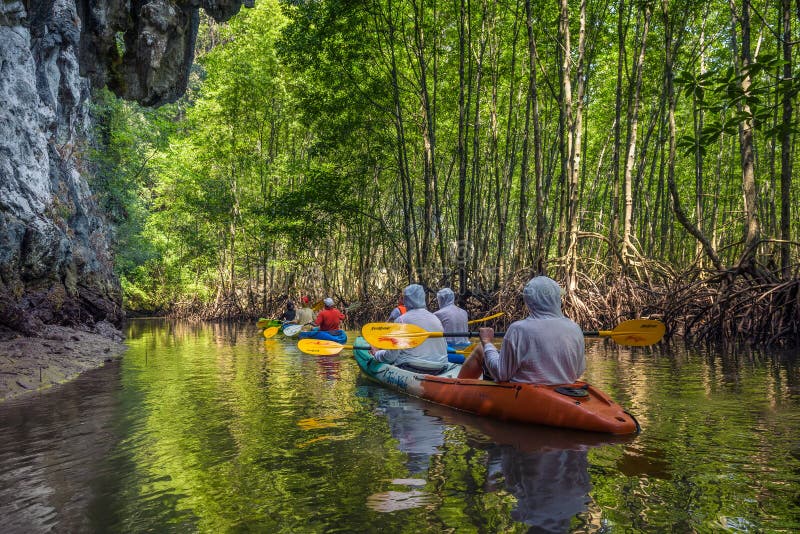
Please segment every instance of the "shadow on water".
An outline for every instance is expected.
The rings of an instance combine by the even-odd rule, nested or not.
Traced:
[[[3,532],[40,532],[54,530],[64,532],[84,532],[90,530],[91,521],[86,512],[95,497],[92,486],[86,483],[94,480],[103,464],[97,460],[108,456],[121,437],[114,429],[112,422],[119,405],[116,393],[119,387],[120,363],[115,361],[102,368],[90,371],[65,387],[55,388],[40,397],[32,397],[4,403],[0,408],[0,466],[10,466],[0,470],[0,514]]]

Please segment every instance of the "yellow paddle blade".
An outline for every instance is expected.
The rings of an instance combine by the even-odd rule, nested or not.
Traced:
[[[662,339],[665,333],[665,326],[661,321],[645,319],[638,319],[625,321],[610,331],[599,331],[598,335],[605,337],[610,337],[617,343],[621,345],[634,346],[648,346],[656,343]]]
[[[441,332],[429,332],[416,325],[400,323],[368,323],[362,327],[361,333],[365,340],[373,346],[380,349],[392,349],[390,350],[413,348],[418,346],[425,342],[429,337],[443,337]]]
[[[343,345],[329,340],[307,339],[303,339],[298,342],[298,348],[303,352],[308,354],[324,356],[329,355],[337,355],[344,349],[352,349],[353,345]]]
[[[482,318],[468,321],[468,324],[474,324],[487,321],[503,316],[506,312],[501,312]]]
[[[318,300],[312,307],[312,310],[316,313],[320,311],[324,306],[324,302],[322,300]]]
[[[273,337],[279,332],[280,328],[281,327],[275,326],[271,326],[273,327],[266,328],[263,332],[263,336],[268,339]]]
[[[454,352],[458,354],[467,355],[471,354],[471,353],[477,345],[477,343],[473,343],[464,348],[459,350],[455,350]]]

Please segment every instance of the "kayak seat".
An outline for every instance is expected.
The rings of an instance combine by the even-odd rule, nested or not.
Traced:
[[[589,396],[588,386],[578,387],[573,387],[564,386],[555,388],[555,392],[571,397],[580,398]]]

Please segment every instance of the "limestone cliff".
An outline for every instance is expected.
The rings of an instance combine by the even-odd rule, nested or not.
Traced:
[[[217,20],[225,20],[240,10],[241,0],[0,0],[0,327],[28,334],[37,333],[44,324],[89,325],[119,324],[123,317],[120,286],[113,272],[109,241],[111,233],[96,205],[86,179],[85,146],[90,124],[87,104],[92,88],[106,85],[120,96],[149,106],[176,100],[185,91],[198,24],[198,10],[202,7]]]

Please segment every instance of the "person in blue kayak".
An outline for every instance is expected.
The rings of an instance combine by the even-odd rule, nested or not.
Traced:
[[[468,332],[468,313],[463,309],[456,305],[454,292],[449,288],[443,288],[437,292],[437,301],[440,309],[433,313],[440,319],[445,332]],[[445,338],[448,345],[455,348],[463,348],[470,344],[469,339],[465,337],[448,337]]]
[[[557,282],[546,276],[536,276],[528,282],[523,291],[523,299],[530,314],[527,318],[512,323],[507,330],[499,352],[493,344],[494,332],[492,328],[480,328],[480,343],[465,362],[459,374],[459,378],[478,378],[485,370],[495,380],[555,385],[573,383],[583,374],[586,365],[584,336],[578,325],[563,315],[561,298],[562,290]]]
[[[396,350],[372,350],[375,359],[405,369],[419,372],[434,373],[441,370],[448,364],[447,351],[447,346],[444,338],[429,338],[418,346],[413,348]],[[413,324],[431,332],[443,332],[442,323],[434,314],[427,310],[426,305],[424,288],[418,284],[411,284],[403,290],[403,303],[407,309],[406,313],[399,317],[395,322],[405,324]]]
[[[324,309],[319,312],[315,321],[315,325],[322,331],[338,331],[340,328],[341,321],[347,317],[340,311],[334,307],[334,302],[332,298],[328,297],[323,300]]]

